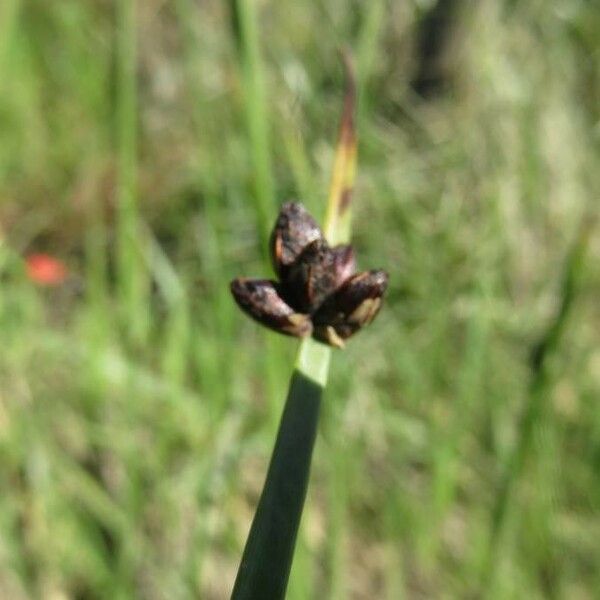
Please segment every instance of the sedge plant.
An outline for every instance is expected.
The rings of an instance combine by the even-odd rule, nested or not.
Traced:
[[[332,346],[343,346],[346,338],[371,321],[377,313],[387,284],[387,274],[379,270],[354,274],[354,255],[349,245],[351,230],[351,201],[356,159],[356,134],[354,120],[356,88],[350,57],[344,55],[347,78],[347,86],[332,174],[323,233],[301,205],[290,203],[283,206],[271,240],[271,250],[281,282],[239,279],[232,282],[232,292],[240,307],[262,324],[286,334],[303,337],[298,354],[266,479],[246,544],[232,594],[234,600],[266,598],[276,600],[285,596],[297,535],[305,498],[323,391],[327,383]],[[332,285],[334,291],[323,301]]]

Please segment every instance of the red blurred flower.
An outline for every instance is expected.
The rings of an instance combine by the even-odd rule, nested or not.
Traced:
[[[29,279],[36,284],[46,286],[55,286],[64,282],[68,274],[67,268],[63,262],[56,258],[50,255],[42,253],[30,254],[26,259],[26,272]]]

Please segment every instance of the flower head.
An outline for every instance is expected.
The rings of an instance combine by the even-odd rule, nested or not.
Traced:
[[[270,250],[274,268],[280,281],[238,278],[231,283],[231,290],[234,298],[242,310],[262,324],[283,334],[301,337],[311,335],[320,341],[336,347],[343,347],[345,340],[372,321],[379,312],[382,298],[387,288],[388,276],[384,271],[378,270],[356,273],[354,251],[350,245],[329,246],[316,222],[300,203],[289,202],[282,206],[271,236]]]

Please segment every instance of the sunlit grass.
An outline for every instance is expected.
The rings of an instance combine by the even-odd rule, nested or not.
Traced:
[[[600,585],[598,450],[600,380],[597,235],[592,235],[577,281],[570,317],[546,362],[543,414],[522,441],[521,418],[531,399],[531,351],[548,330],[561,304],[561,273],[583,215],[597,212],[599,15],[592,3],[484,2],[460,17],[454,52],[456,75],[451,94],[425,104],[410,91],[411,48],[423,3],[175,3],[129,2],[8,2],[0,12],[0,597],[228,598],[263,478],[297,345],[264,332],[235,310],[226,285],[233,275],[266,276],[264,234],[280,202],[296,196],[320,216],[332,166],[341,82],[337,47],[351,46],[359,73],[360,168],[356,187],[354,239],[362,265],[379,264],[392,274],[387,306],[375,323],[332,361],[315,450],[312,477],[288,593],[289,598],[469,597],[478,595],[491,556],[490,598],[592,597]],[[26,279],[19,258],[31,250],[48,251],[66,260],[75,279],[65,288],[39,289]],[[498,541],[489,553],[495,507],[505,480],[513,481]],[[526,449],[522,466],[509,472],[519,446]],[[232,27],[232,5],[247,11]]]

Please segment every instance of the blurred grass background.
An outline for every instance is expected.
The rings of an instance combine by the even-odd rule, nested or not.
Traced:
[[[266,276],[265,240],[280,202],[299,197],[320,218],[324,211],[343,87],[337,48],[352,47],[359,71],[359,167],[355,203],[355,241],[362,268],[385,268],[392,275],[387,305],[376,322],[334,358],[289,592],[291,600],[310,598],[597,598],[600,588],[600,242],[593,232],[584,260],[574,268],[575,295],[561,335],[545,355],[541,388],[532,352],[551,329],[565,292],[562,273],[582,222],[594,220],[600,190],[600,8],[591,0],[484,0],[480,2],[394,2],[324,1],[3,0],[0,4],[0,599],[227,598],[265,473],[297,343],[263,331],[235,308],[227,288],[233,275]],[[72,275],[64,285],[42,290],[26,278],[22,257],[32,252],[48,252],[66,261]],[[521,417],[535,405],[529,434]]]

